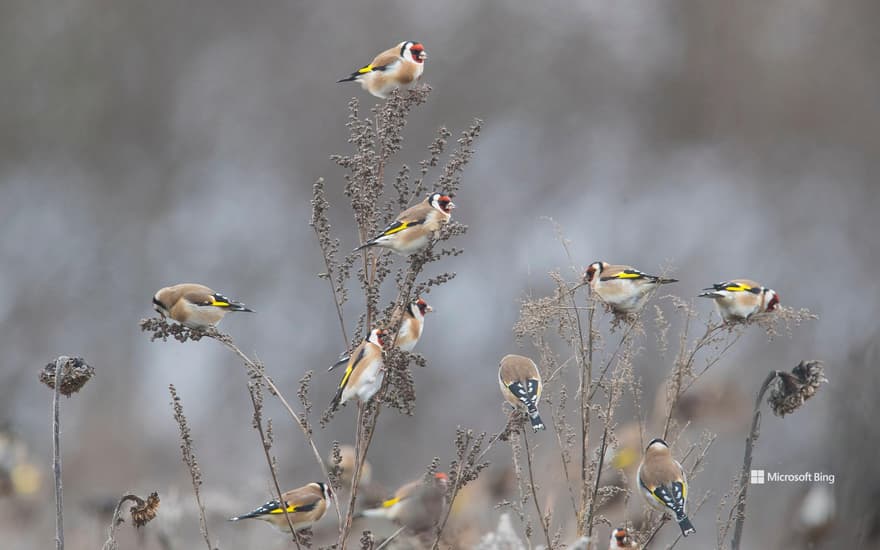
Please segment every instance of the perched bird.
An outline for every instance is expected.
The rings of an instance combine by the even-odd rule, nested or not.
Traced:
[[[368,402],[381,387],[384,376],[384,366],[382,350],[385,334],[384,330],[376,328],[371,331],[369,335],[353,352],[348,361],[346,369],[337,391],[331,402],[331,410],[336,411],[339,406],[356,396],[362,403]]]
[[[399,323],[399,328],[395,342],[396,347],[408,352],[412,351],[420,339],[424,326],[424,321],[426,313],[433,311],[433,308],[421,298],[411,303],[405,309],[395,311],[392,315],[389,325],[391,328]]]
[[[365,510],[357,514],[357,517],[384,518],[390,520],[415,532],[425,531],[434,528],[445,507],[448,476],[444,473],[438,471],[430,482],[420,479],[405,484],[396,491],[393,497],[383,502],[380,507]]]
[[[162,288],[153,297],[153,308],[164,317],[168,317],[190,328],[201,328],[212,327],[218,324],[229,311],[244,312],[254,312],[243,304],[232,300],[202,284],[184,283]]]
[[[613,550],[619,548],[639,548],[635,542],[630,536],[627,530],[622,527],[618,527],[617,529],[613,530],[610,539],[609,550]]]
[[[333,496],[332,491],[328,485],[322,482],[314,482],[282,494],[284,505],[278,500],[271,500],[249,513],[243,515],[230,518],[229,521],[235,521],[253,518],[266,521],[282,531],[290,533],[290,529],[284,511],[285,506],[294,529],[298,530],[309,527],[323,517]]]
[[[673,459],[668,445],[664,440],[657,438],[651,441],[646,449],[645,454],[639,467],[637,476],[639,487],[648,504],[661,512],[672,511],[684,537],[696,532],[686,513],[686,504],[688,488],[686,477],[681,465]]]
[[[498,376],[501,391],[505,399],[516,407],[522,407],[526,409],[534,431],[543,430],[545,427],[539,415],[537,408],[542,389],[542,383],[540,374],[536,365],[532,360],[524,356],[509,354],[501,359]]]
[[[417,81],[422,75],[427,54],[422,44],[418,42],[405,41],[377,55],[371,63],[357,70],[347,77],[339,80],[340,83],[353,81],[360,82],[361,86],[375,97],[386,98],[391,91],[400,87],[408,87]]]
[[[586,270],[584,276],[585,281],[590,285],[591,291],[596,293],[611,309],[618,313],[625,314],[636,312],[642,308],[650,293],[660,285],[678,282],[677,279],[649,275],[627,265],[611,265],[603,261],[598,261],[591,264]]]
[[[780,303],[778,294],[774,290],[762,286],[757,282],[747,279],[734,279],[729,281],[718,283],[706,288],[699,296],[713,299],[721,316],[726,323],[744,320],[757,313],[774,310]]]
[[[355,466],[355,458],[356,452],[354,447],[350,445],[340,445],[341,462],[339,463],[340,473],[340,479],[344,485],[350,486],[353,478]],[[363,485],[371,481],[372,468],[369,462],[365,460],[362,466],[360,480]],[[333,459],[331,455],[331,464]]]
[[[392,223],[385,228],[381,233],[355,249],[357,251],[368,247],[375,246],[389,249],[401,255],[408,255],[418,251],[428,245],[430,241],[443,225],[449,221],[454,204],[449,196],[439,193],[430,194],[421,202],[401,212]]]

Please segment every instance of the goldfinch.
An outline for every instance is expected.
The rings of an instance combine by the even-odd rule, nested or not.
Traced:
[[[393,497],[383,502],[380,507],[365,510],[357,514],[357,517],[384,518],[390,520],[415,532],[425,531],[434,528],[445,507],[448,477],[445,473],[439,472],[434,474],[433,480],[427,483],[422,479],[415,480],[400,487],[395,493]]]
[[[341,461],[339,465],[340,471],[340,479],[344,486],[350,486],[353,478],[355,466],[355,460],[356,452],[354,447],[350,445],[341,445],[340,448]],[[367,484],[371,481],[372,467],[368,461],[363,462],[360,480],[362,484]]]
[[[371,63],[357,70],[347,77],[339,80],[338,83],[354,81],[360,82],[361,86],[375,97],[386,98],[391,91],[397,88],[410,86],[420,78],[424,70],[424,64],[428,55],[420,42],[405,41],[377,55]]]
[[[686,504],[688,488],[686,477],[684,471],[679,463],[673,459],[668,445],[664,440],[657,438],[650,441],[638,470],[637,478],[639,487],[644,498],[652,507],[662,512],[672,511],[684,537],[696,532],[686,513]]]
[[[745,320],[757,313],[774,310],[779,304],[779,297],[775,290],[761,286],[758,282],[747,279],[734,279],[729,281],[718,283],[706,288],[699,296],[713,299],[720,314],[725,322],[732,322]]]
[[[382,350],[385,334],[383,329],[372,329],[369,336],[353,352],[348,361],[346,369],[337,391],[331,402],[331,410],[335,412],[341,404],[356,396],[363,403],[368,402],[381,387],[384,377],[384,366]]]
[[[612,550],[620,548],[639,548],[635,542],[630,536],[627,530],[623,527],[619,527],[612,531],[609,546],[609,550]]]
[[[400,323],[399,328],[395,342],[396,347],[408,352],[412,351],[420,339],[424,326],[425,315],[429,312],[433,312],[433,308],[420,297],[401,311],[399,310],[392,314],[390,326]],[[402,313],[402,321],[400,318]]]
[[[230,518],[229,521],[237,521],[245,519],[258,519],[266,521],[282,531],[289,533],[290,529],[284,510],[285,506],[289,517],[295,531],[309,527],[323,517],[333,496],[332,491],[328,485],[322,482],[314,482],[282,494],[284,504],[277,500],[271,500],[249,513],[243,515]]]
[[[650,275],[626,265],[611,265],[603,261],[598,261],[591,264],[586,270],[584,276],[586,282],[590,285],[591,291],[595,293],[617,313],[626,314],[638,311],[642,308],[650,293],[660,285],[678,282],[674,279]]]
[[[381,233],[355,249],[356,251],[373,246],[377,246],[389,249],[401,255],[408,255],[418,251],[428,245],[430,241],[443,225],[449,221],[454,204],[449,196],[438,193],[430,194],[421,202],[401,212],[392,223],[385,228]]]
[[[532,426],[535,432],[546,429],[539,415],[537,408],[542,389],[542,383],[540,374],[536,365],[532,360],[524,356],[509,354],[501,359],[498,376],[500,389],[505,399],[516,407],[522,407],[526,409]]]
[[[243,312],[254,312],[243,304],[232,300],[202,284],[184,283],[162,288],[153,297],[153,308],[164,317],[168,317],[190,328],[203,328],[216,326],[229,311]]]

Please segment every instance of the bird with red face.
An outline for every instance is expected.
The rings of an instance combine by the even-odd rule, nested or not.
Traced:
[[[419,251],[426,247],[440,230],[450,219],[452,210],[455,206],[450,196],[436,192],[429,195],[421,202],[403,211],[381,233],[355,249],[355,251],[374,246],[390,249],[398,254],[406,256]]]
[[[729,323],[749,319],[753,314],[772,311],[778,306],[780,302],[778,293],[774,290],[763,286],[753,280],[745,279],[735,279],[717,283],[705,289],[699,296],[713,299],[720,314],[725,322]]]
[[[616,313],[623,314],[635,313],[643,307],[651,293],[660,285],[678,282],[674,279],[647,274],[628,265],[612,265],[603,261],[597,261],[589,265],[584,274],[584,280],[595,294]]]
[[[427,55],[424,47],[420,42],[405,41],[379,54],[367,65],[360,68],[337,82],[359,82],[364,90],[379,98],[386,98],[394,89],[411,86],[422,76]]]
[[[609,550],[613,550],[621,548],[639,548],[625,528],[620,527],[612,531],[609,546]]]

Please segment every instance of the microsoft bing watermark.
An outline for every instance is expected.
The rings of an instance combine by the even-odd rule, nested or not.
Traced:
[[[821,472],[786,473],[766,471],[762,469],[752,469],[750,475],[750,484],[783,483],[826,483],[832,486],[835,482],[835,475]]]

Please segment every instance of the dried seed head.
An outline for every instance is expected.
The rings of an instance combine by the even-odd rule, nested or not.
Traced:
[[[39,380],[53,390],[55,389],[55,379],[56,369],[59,362],[63,363],[61,370],[61,385],[58,391],[63,395],[69,397],[70,395],[79,391],[94,375],[94,368],[85,363],[81,357],[74,357],[60,356],[55,361],[50,363],[41,371]]]
[[[790,373],[782,371],[777,373],[777,377],[767,402],[776,415],[782,417],[795,411],[817,392],[821,384],[828,381],[824,375],[824,365],[819,361],[801,361]]]
[[[157,492],[153,492],[148,497],[148,498],[137,505],[130,508],[131,517],[133,524],[137,527],[143,526],[156,517],[160,501]]]

